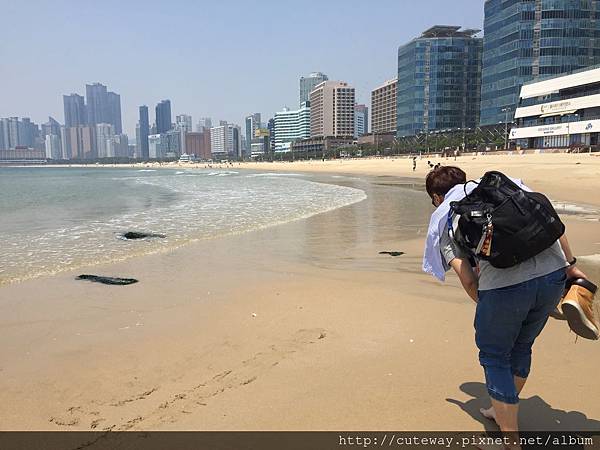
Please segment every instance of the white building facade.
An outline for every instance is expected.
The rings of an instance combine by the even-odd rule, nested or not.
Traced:
[[[45,146],[46,158],[56,160],[62,159],[62,150],[61,139],[59,136],[52,134],[48,134],[45,138]]]
[[[159,159],[163,157],[163,151],[162,136],[159,134],[148,135],[149,151],[149,159]]]
[[[305,101],[298,110],[290,110],[284,107],[283,111],[275,113],[274,120],[274,132],[275,152],[286,152],[290,151],[290,147],[292,142],[310,137],[310,113],[311,109]]]
[[[600,124],[600,68],[594,68],[526,84],[521,87],[519,103],[514,114],[516,125],[510,130],[509,137],[512,143],[522,148],[562,148],[574,146],[594,146],[599,144]]]
[[[112,145],[113,139],[115,135],[114,128],[112,124],[104,123],[100,123],[96,125],[96,145],[98,158],[106,158],[115,156],[114,151],[114,146]]]
[[[242,155],[241,132],[241,128],[237,125],[222,122],[220,126],[210,128],[211,144],[211,152],[214,158],[240,158]]]

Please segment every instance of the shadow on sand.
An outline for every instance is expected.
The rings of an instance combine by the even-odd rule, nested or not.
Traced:
[[[520,400],[519,427],[522,431],[545,431],[553,433],[564,432],[581,432],[590,433],[596,436],[595,441],[600,438],[600,421],[588,418],[584,413],[577,411],[566,411],[553,408],[539,396],[535,396]],[[465,402],[449,398],[445,399],[450,403],[456,405],[484,426],[485,430],[489,432],[495,432],[499,430],[494,421],[483,418],[479,408],[489,407],[489,400],[482,400],[488,398],[487,390],[485,384],[480,382],[467,382],[460,386],[460,390],[473,398]],[[581,446],[568,446],[560,448],[585,448]]]

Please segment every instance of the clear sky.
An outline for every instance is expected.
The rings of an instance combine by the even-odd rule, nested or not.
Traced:
[[[194,125],[202,115],[243,125],[243,118],[253,112],[261,112],[264,122],[284,106],[297,107],[299,77],[314,71],[324,72],[333,80],[347,81],[357,89],[357,102],[369,104],[371,89],[395,76],[397,48],[431,26],[440,24],[482,29],[484,0],[245,0],[241,1],[141,0],[0,0],[2,23],[0,30],[0,117],[25,116],[38,123],[45,122],[50,115],[64,122],[62,95],[74,92],[85,95],[85,83],[100,82],[121,95],[123,130],[133,138],[137,119],[137,106],[148,104],[152,123],[156,102],[167,98],[171,100],[173,116],[184,113],[192,115]]]

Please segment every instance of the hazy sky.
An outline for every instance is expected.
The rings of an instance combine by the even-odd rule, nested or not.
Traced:
[[[261,112],[264,122],[283,106],[296,107],[298,103],[298,78],[313,71],[323,71],[330,79],[347,81],[357,89],[357,102],[369,104],[370,90],[395,75],[397,47],[436,23],[482,29],[484,0],[243,0],[214,1],[62,0],[0,0],[2,23],[0,30],[0,117],[25,116],[41,124],[50,115],[64,123],[62,95],[74,92],[85,95],[85,83],[100,82],[121,95],[124,132],[134,137],[137,118],[137,106],[147,104],[150,108],[150,120],[154,122],[154,105],[163,98],[171,99],[173,114],[191,114],[195,125],[201,115],[242,124],[243,118],[253,112]]]

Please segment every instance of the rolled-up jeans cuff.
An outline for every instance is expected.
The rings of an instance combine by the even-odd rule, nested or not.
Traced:
[[[529,370],[525,369],[513,369],[512,372],[513,376],[516,376],[520,378],[527,378],[529,375]]]
[[[517,395],[517,397],[508,397],[489,388],[488,389],[488,393],[490,397],[498,401],[509,404],[515,404],[519,403],[519,399]]]

